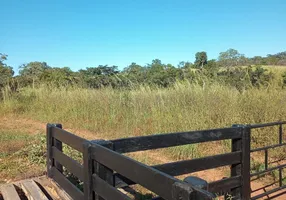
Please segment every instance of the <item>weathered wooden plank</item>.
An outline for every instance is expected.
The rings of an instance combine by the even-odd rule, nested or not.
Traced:
[[[62,165],[66,167],[69,171],[82,181],[84,180],[83,173],[83,166],[76,161],[66,155],[60,151],[55,147],[52,147],[52,155],[54,159]]]
[[[20,183],[22,189],[29,200],[48,200],[48,199],[44,193],[41,190],[36,183],[32,180],[25,180]]]
[[[20,200],[20,198],[13,184],[6,184],[8,185],[3,185],[0,189],[0,193],[2,193],[2,196],[4,200]]]
[[[92,149],[91,155],[92,159],[94,159],[98,162],[111,169],[123,175],[129,179],[141,185],[157,194],[167,200],[173,200],[172,196],[172,192],[173,184],[177,182],[183,182],[177,179],[151,167],[145,165],[130,158],[96,144],[93,144]]]
[[[84,142],[89,141],[85,139],[75,135],[69,132],[59,128],[53,126],[52,129],[52,136],[58,140],[64,143],[81,152],[83,152],[83,146]]]
[[[170,163],[152,166],[157,169],[172,176],[176,176],[180,175],[199,171],[204,170],[215,168],[228,165],[236,164],[241,162],[241,152],[233,152],[229,153],[212,156],[195,159],[190,160],[186,160]]]
[[[67,193],[74,199],[84,199],[84,194],[74,185],[62,174],[54,167],[52,167],[53,178],[60,186],[60,187],[64,189],[66,193]]]
[[[241,129],[235,128],[225,128],[223,129],[219,129],[207,130],[187,132],[182,132],[165,134],[149,135],[151,136],[134,137],[114,140],[110,141],[113,143],[114,149],[117,152],[123,153],[154,149],[170,147],[182,145],[197,143],[212,141],[229,139],[240,138],[242,134]]]
[[[104,199],[109,200],[117,199],[124,200],[131,200],[129,197],[119,191],[111,185],[107,183],[107,182],[103,180],[98,176],[95,174],[92,176],[93,180],[93,189],[98,195]]]
[[[237,188],[241,186],[241,176],[236,176],[232,177],[216,181],[209,183],[208,188],[209,186],[209,191],[215,193],[225,193],[230,192],[231,189]]]

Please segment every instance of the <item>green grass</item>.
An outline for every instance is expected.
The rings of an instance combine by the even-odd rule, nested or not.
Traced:
[[[0,151],[0,183],[8,181],[11,179],[15,180],[38,175],[42,175],[45,170],[45,158],[46,148],[44,144],[45,139],[43,134],[36,135],[32,135],[28,133],[16,131],[6,130],[0,130],[0,144],[1,142]]]

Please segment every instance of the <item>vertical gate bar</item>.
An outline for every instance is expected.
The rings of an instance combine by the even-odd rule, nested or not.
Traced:
[[[51,130],[52,125],[51,124],[47,124],[46,127],[46,135],[47,151],[47,176],[51,178],[52,178],[52,172],[51,170],[53,166],[52,151],[52,131],[51,133],[52,129]]]
[[[232,147],[232,152],[241,151],[242,151],[242,138],[231,139],[232,144],[231,149]],[[242,167],[241,163],[237,163],[239,164],[235,164],[231,165],[231,176],[237,176],[241,175]],[[241,194],[242,188],[240,187],[232,189],[231,190],[231,195],[233,198],[233,200],[236,200],[241,199]],[[237,128],[237,131],[241,132],[242,134],[243,130],[241,127],[243,125],[234,125],[231,127],[239,127],[241,128]]]
[[[268,149],[265,149],[265,170],[269,169],[268,168]]]
[[[279,144],[282,144],[283,142],[283,128],[281,123],[279,126]]]
[[[62,142],[54,138],[53,139],[53,144],[58,150],[62,152]],[[59,170],[58,171],[62,173],[63,171],[63,167],[59,162],[55,161],[54,160],[55,164],[54,162],[55,167]],[[62,129],[62,124],[52,124],[56,127]]]
[[[84,180],[84,200],[93,200],[94,198],[93,185],[92,178],[93,172],[94,174],[93,167],[93,163],[91,157],[91,143],[89,142],[87,142],[83,144],[83,156]]]
[[[279,168],[279,185],[281,188],[282,184],[282,178],[283,180],[282,175],[282,168]]]
[[[251,191],[250,180],[250,137],[251,131],[250,127],[246,126],[244,128],[243,126],[242,139],[242,169],[241,173],[242,181],[241,199],[244,200],[249,200],[250,198]]]

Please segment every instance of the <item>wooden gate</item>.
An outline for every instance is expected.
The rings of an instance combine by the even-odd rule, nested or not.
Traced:
[[[282,141],[282,127],[280,134],[280,144],[250,150],[251,138],[251,129],[267,126],[281,126],[286,122],[278,122],[269,124],[244,126],[238,125],[228,128],[186,132],[153,135],[147,136],[126,138],[108,141],[89,141],[74,135],[62,129],[60,125],[47,124],[47,146],[48,150],[47,163],[48,176],[54,179],[73,199],[103,199],[107,200],[120,199],[130,199],[130,197],[118,189],[120,182],[130,186],[135,184],[140,185],[151,191],[158,196],[152,199],[178,200],[209,199],[228,194],[232,196],[232,199],[242,199],[247,200],[251,198],[250,178],[259,175],[256,173],[250,173],[250,156],[251,152],[260,151],[284,145]],[[124,155],[125,153],[170,147],[221,140],[231,140],[231,151],[226,153],[212,156],[163,164],[152,166],[148,166]],[[206,188],[199,187],[195,184],[185,182],[174,177],[199,171],[216,168],[223,166],[230,166],[231,172],[229,177],[213,182],[208,183]],[[77,161],[66,155],[62,150],[62,142],[75,149],[83,154],[83,161]],[[83,188],[80,189],[64,175],[68,172],[75,177],[83,184]],[[275,169],[271,168],[266,168],[262,173],[266,173]],[[275,167],[281,169],[286,166],[282,165]],[[282,184],[277,190],[285,188]],[[261,195],[252,199],[258,199],[262,197]],[[282,174],[280,183],[282,183]]]

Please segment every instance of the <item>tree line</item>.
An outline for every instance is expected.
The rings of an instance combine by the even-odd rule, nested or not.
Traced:
[[[154,59],[151,63],[144,66],[137,64],[134,62],[122,70],[118,70],[118,66],[100,65],[96,67],[88,67],[77,71],[73,71],[68,67],[51,67],[45,62],[34,61],[20,66],[19,75],[15,76],[12,67],[5,64],[8,56],[4,54],[0,54],[0,89],[8,86],[14,90],[23,87],[30,86],[34,88],[43,83],[50,84],[54,86],[77,86],[87,88],[98,88],[105,87],[122,88],[135,87],[139,85],[149,85],[159,87],[168,87],[172,85],[177,81],[187,80],[193,83],[204,84],[207,82],[217,82],[235,87],[240,90],[250,87],[260,87],[267,86],[275,76],[266,69],[261,67],[261,65],[282,65],[286,66],[286,51],[275,54],[270,54],[264,57],[260,56],[256,56],[249,58],[234,49],[229,49],[219,54],[218,59],[208,60],[207,52],[197,52],[195,55],[195,63],[181,61],[176,67],[171,64],[164,64],[160,59]],[[282,84],[286,85],[286,73],[282,75]]]

